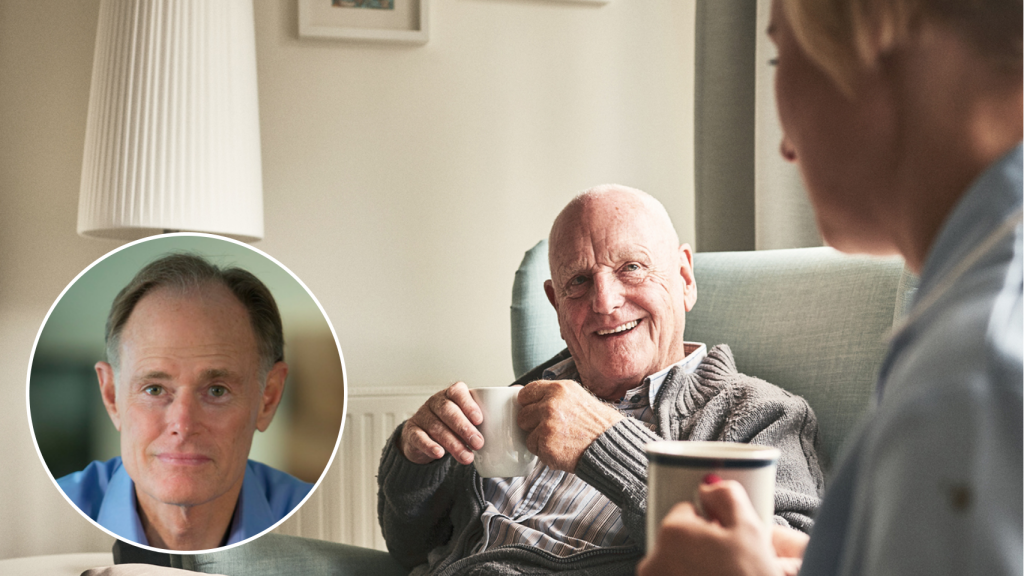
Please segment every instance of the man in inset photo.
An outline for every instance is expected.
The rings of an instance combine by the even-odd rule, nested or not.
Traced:
[[[127,540],[157,548],[176,550],[207,550],[243,541],[262,532],[286,516],[309,492],[314,485],[248,458],[255,430],[265,431],[271,424],[282,397],[287,372],[281,317],[272,294],[256,276],[239,268],[221,268],[194,254],[172,254],[146,265],[115,298],[105,326],[106,360],[94,364],[103,403],[120,437],[120,457],[90,463],[85,469],[57,479],[58,485],[75,505],[104,528]]]

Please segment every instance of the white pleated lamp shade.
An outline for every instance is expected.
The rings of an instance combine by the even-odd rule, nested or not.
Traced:
[[[132,240],[169,230],[217,233],[249,242],[263,238],[262,182],[253,12],[252,0],[102,0],[98,25],[79,201],[77,233],[87,236]]]

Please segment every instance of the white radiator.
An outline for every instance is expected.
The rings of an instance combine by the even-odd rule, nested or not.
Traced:
[[[376,474],[382,449],[396,427],[415,412],[434,391],[416,387],[388,387],[372,389],[350,389],[346,410],[346,418],[340,446],[326,475],[314,493],[290,519],[277,528],[275,532],[338,542],[381,550],[386,550],[377,519],[377,491]]]

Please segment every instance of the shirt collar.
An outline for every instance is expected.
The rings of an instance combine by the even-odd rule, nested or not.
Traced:
[[[655,400],[662,385],[665,381],[670,370],[678,366],[682,370],[683,374],[688,374],[694,372],[707,355],[707,349],[705,344],[684,342],[684,349],[686,356],[680,361],[656,373],[649,376],[645,379],[648,383],[648,396],[651,407],[655,405]]]
[[[684,342],[684,349],[685,355],[683,359],[645,378],[641,385],[627,392],[627,396],[634,394],[644,386],[648,386],[648,398],[651,406],[654,406],[654,401],[670,370],[678,366],[682,369],[684,374],[693,373],[707,355],[707,346],[702,343]],[[571,379],[579,381],[579,375],[575,365],[574,359],[570,357],[549,367],[543,371],[542,378],[547,380],[564,379]]]
[[[1015,147],[981,173],[962,196],[943,224],[923,264],[918,292],[916,297],[919,301],[947,274],[957,266],[963,258],[1009,214],[1021,206],[1022,166],[1022,146],[1019,142]]]
[[[97,517],[97,523],[123,538],[144,545],[149,546],[138,512],[134,483],[127,473],[120,461],[112,476]],[[229,529],[227,545],[238,543],[261,532],[265,528],[274,524],[275,517],[265,496],[262,492],[250,462],[247,462],[243,483]]]
[[[242,487],[229,531],[227,545],[238,543],[259,533],[267,527],[273,525],[276,519],[272,511],[269,503],[258,482],[255,481],[255,473],[252,468],[251,461],[247,465]]]
[[[889,351],[879,370],[874,399],[877,403],[884,395],[889,373],[896,359],[913,336],[915,320],[927,315],[925,311],[930,303],[937,302],[944,290],[950,288],[960,273],[977,265],[981,259],[964,268],[960,268],[975,257],[982,259],[989,257],[985,252],[976,253],[997,231],[1013,217],[1018,220],[1022,203],[1021,189],[1024,182],[1024,146],[1019,142],[1015,147],[981,173],[962,195],[941,227],[922,266],[918,287],[908,314],[900,323],[889,345]]]
[[[133,483],[119,458],[118,463],[114,472],[111,477],[96,519],[97,523],[123,538],[132,541],[148,546],[149,544],[137,513],[137,501]]]

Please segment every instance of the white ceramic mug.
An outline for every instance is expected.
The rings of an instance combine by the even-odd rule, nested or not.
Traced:
[[[478,473],[483,477],[508,477],[525,476],[532,469],[537,457],[526,448],[527,434],[516,424],[519,411],[518,394],[521,386],[472,388],[468,391],[481,410],[483,418],[482,423],[477,427],[484,439],[484,446],[479,450],[474,451],[474,465]]]
[[[726,442],[659,441],[647,444],[645,448],[649,459],[648,471],[647,532],[647,553],[652,551],[661,522],[674,505],[683,501],[691,501],[700,510],[698,488],[708,474],[713,474],[724,480],[736,480],[744,487],[757,513],[766,524],[771,524],[774,511],[774,498],[777,461],[781,454],[779,449],[757,445]]]

